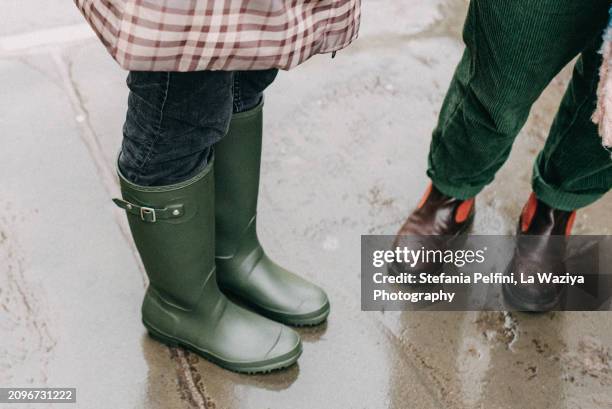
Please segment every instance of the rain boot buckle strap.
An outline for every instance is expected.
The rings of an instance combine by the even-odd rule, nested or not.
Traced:
[[[143,206],[140,209],[140,214],[141,220],[145,221],[149,221],[153,223],[156,222],[157,218],[156,212],[154,208],[151,208]]]
[[[114,197],[113,201],[117,206],[123,209],[127,212],[134,215],[139,216],[141,220],[145,222],[154,223],[158,220],[173,219],[183,216],[184,212],[184,206],[181,204],[176,204],[170,205],[164,208],[157,208],[139,205],[120,199]]]

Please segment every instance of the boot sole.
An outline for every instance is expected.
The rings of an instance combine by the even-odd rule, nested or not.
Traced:
[[[295,352],[284,358],[274,362],[254,364],[239,364],[231,363],[220,358],[187,342],[163,333],[147,323],[143,319],[143,324],[147,330],[151,338],[170,347],[180,347],[195,353],[218,366],[236,373],[249,374],[265,374],[285,369],[295,364],[302,353],[302,348],[301,343]]]

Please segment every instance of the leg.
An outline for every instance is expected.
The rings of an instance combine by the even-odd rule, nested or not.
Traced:
[[[278,70],[268,70],[264,71],[242,71],[236,72],[233,81],[233,118],[227,136],[215,146],[217,191],[217,255],[229,255],[235,252],[235,242],[231,240],[226,240],[225,230],[242,232],[249,223],[256,212],[259,187],[261,150],[262,142],[263,103],[263,92],[276,76]],[[235,130],[237,123],[246,123],[245,129]]]
[[[557,0],[500,2],[488,0],[472,0],[464,29],[465,52],[452,81],[440,114],[438,125],[434,132],[430,150],[428,175],[441,193],[461,199],[473,197],[487,184],[493,180],[495,174],[508,157],[514,139],[526,120],[531,106],[554,76],[594,38],[606,24],[608,3],[602,0],[579,2],[571,0]]]
[[[553,208],[569,211],[588,205],[602,196],[612,188],[612,159],[609,152],[604,148],[596,126],[591,120],[591,116],[595,109],[597,83],[599,79],[598,70],[601,64],[601,55],[597,52],[601,42],[598,40],[590,47],[584,51],[575,66],[573,76],[552,126],[544,148],[535,163],[533,173],[533,189],[539,199]]]
[[[329,300],[322,289],[276,264],[267,256],[258,239],[256,225],[256,219],[262,140],[263,103],[260,94],[275,75],[276,71],[236,72],[234,83],[234,112],[227,136],[215,146],[216,218],[216,252],[219,284],[224,290],[232,293],[256,308],[261,313],[277,321],[293,325],[314,325],[323,322],[329,314]]]
[[[218,71],[202,71],[185,73],[167,72],[130,72],[127,83],[130,90],[127,115],[123,130],[124,136],[119,162],[119,167],[126,178],[134,183],[147,186],[172,184],[188,179],[205,167],[212,145],[221,139],[227,131],[232,112],[232,89],[233,73]]]
[[[565,243],[556,237],[570,234],[577,209],[598,199],[612,187],[612,160],[609,153],[602,146],[596,125],[590,120],[595,108],[597,83],[599,79],[598,70],[601,64],[601,56],[596,52],[602,42],[597,36],[590,46],[583,51],[575,66],[573,76],[552,126],[544,148],[538,157],[533,169],[533,192],[522,211],[517,230],[517,245],[507,273],[535,277],[534,271],[552,271],[556,274],[564,273]],[[565,286],[549,285],[535,281],[531,283],[523,283],[517,286],[505,285],[503,289],[505,298],[513,307],[526,311],[546,311],[556,308],[561,301]]]

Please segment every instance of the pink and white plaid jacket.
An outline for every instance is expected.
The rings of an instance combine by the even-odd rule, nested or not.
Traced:
[[[296,66],[315,54],[335,51],[344,48],[357,37],[360,14],[360,0],[73,0],[111,55],[124,69],[140,71],[254,70],[273,68],[288,69]]]

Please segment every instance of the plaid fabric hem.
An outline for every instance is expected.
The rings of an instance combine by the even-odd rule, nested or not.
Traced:
[[[295,67],[315,54],[335,51],[346,47],[357,37],[360,18],[360,0],[116,0],[74,0],[77,6],[109,52],[122,68],[129,70],[142,71],[254,70],[273,68],[288,69]]]

